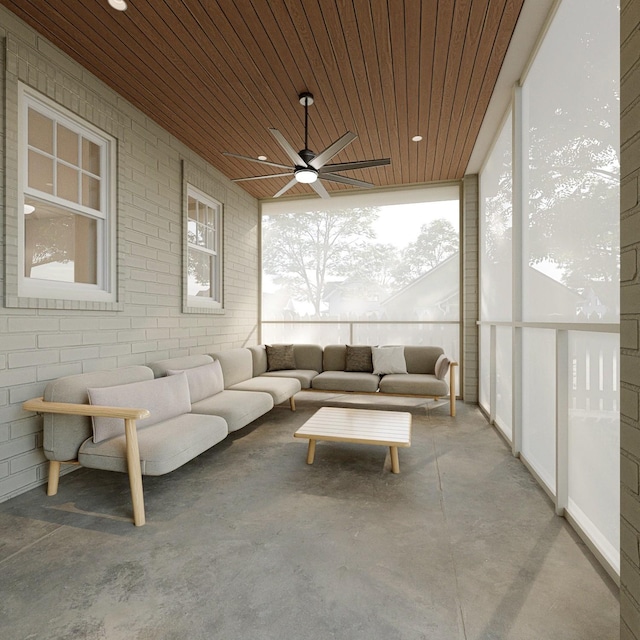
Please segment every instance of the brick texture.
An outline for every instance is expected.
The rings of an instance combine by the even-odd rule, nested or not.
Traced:
[[[144,364],[154,360],[253,344],[257,341],[259,209],[256,201],[64,54],[36,34],[8,10],[0,6],[0,67],[6,75],[0,86],[0,121],[8,123],[0,129],[0,176],[0,199],[7,237],[0,250],[5,269],[0,271],[0,292],[5,303],[0,318],[0,502],[46,481],[47,465],[41,450],[41,419],[21,410],[21,401],[41,394],[48,380],[64,375],[131,364]],[[17,133],[11,123],[17,121],[17,81],[25,83],[117,138],[118,238],[118,304],[109,306],[103,303],[63,305],[18,299],[15,291],[17,219],[15,203],[17,199]],[[192,180],[201,175],[200,186],[224,205],[224,311],[216,314],[183,314],[183,166],[188,166]]]
[[[640,122],[637,116],[640,109],[640,64],[638,42],[640,31],[640,1],[622,3],[621,18],[621,265],[621,394],[622,401],[621,423],[621,638],[640,640],[640,506],[639,483],[640,451],[640,424],[638,410],[640,387],[640,356],[638,332],[640,313],[640,279],[637,267],[637,258],[640,247],[640,208],[639,203],[640,151]]]
[[[462,355],[462,370],[461,391],[464,402],[478,403],[479,359],[479,333],[477,324],[479,317],[479,268],[478,264],[479,229],[478,225],[479,215],[478,175],[467,175],[463,181],[462,244],[463,242],[462,261],[462,312],[463,330],[461,351]]]

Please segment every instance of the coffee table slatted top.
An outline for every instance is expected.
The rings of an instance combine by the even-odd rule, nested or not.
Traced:
[[[354,409],[338,407],[322,407],[311,418],[294,433],[294,437],[310,439],[307,462],[313,464],[316,440],[389,446],[391,455],[393,473],[399,473],[398,453],[397,447],[411,447],[411,414],[407,412]]]

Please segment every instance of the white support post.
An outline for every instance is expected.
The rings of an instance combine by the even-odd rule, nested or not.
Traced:
[[[489,347],[490,353],[490,368],[489,391],[489,416],[490,424],[495,425],[497,396],[497,337],[497,328],[495,324],[490,324],[490,343]]]
[[[556,510],[556,515],[563,516],[568,505],[568,450],[569,442],[568,438],[569,424],[569,362],[568,331],[559,329],[556,333]]]

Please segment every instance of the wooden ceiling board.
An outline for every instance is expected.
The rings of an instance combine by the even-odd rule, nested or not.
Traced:
[[[222,155],[224,151],[255,157],[264,153],[271,161],[290,165],[290,160],[267,129],[276,127],[296,150],[304,147],[304,110],[297,97],[303,91],[313,92],[315,103],[309,107],[309,147],[318,153],[350,129],[359,136],[329,162],[333,163],[390,157],[390,166],[348,171],[341,175],[388,187],[462,178],[524,0],[317,0],[311,3],[292,0],[131,0],[127,12],[112,11],[105,0],[0,0],[2,4],[231,179],[278,173],[283,170]],[[256,198],[269,198],[289,181],[289,176],[237,183]],[[353,187],[326,181],[324,186],[330,191],[341,192]],[[296,185],[286,195],[313,193],[308,185]],[[416,134],[424,136],[418,144],[410,140]]]

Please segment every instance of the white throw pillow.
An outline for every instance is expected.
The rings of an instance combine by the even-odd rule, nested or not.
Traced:
[[[166,375],[171,376],[185,372],[187,378],[191,401],[192,404],[214,395],[224,390],[224,379],[220,361],[216,360],[214,362],[207,364],[182,370],[168,370]]]
[[[95,405],[144,409],[150,410],[150,417],[138,420],[136,424],[138,428],[149,426],[191,411],[187,378],[184,374],[179,376],[166,377],[115,386],[87,389],[90,404]],[[124,420],[119,418],[93,417],[94,443],[116,436],[124,434]]]
[[[444,379],[449,369],[450,361],[445,354],[441,354],[436,362],[435,367],[435,373],[436,377],[440,380]]]
[[[404,353],[404,346],[396,346],[394,347],[372,347],[373,373],[378,375],[393,374],[407,374],[406,363]]]

